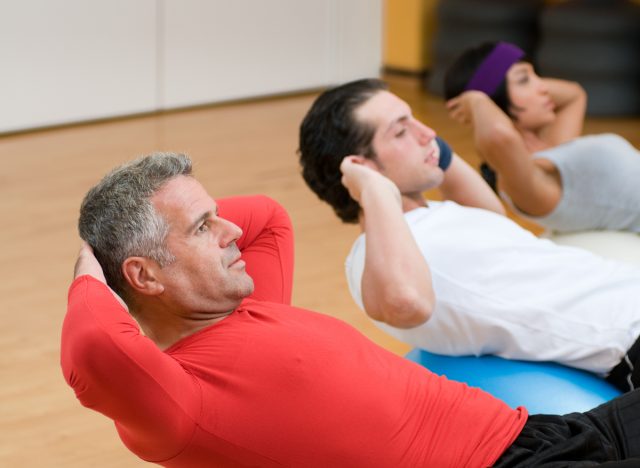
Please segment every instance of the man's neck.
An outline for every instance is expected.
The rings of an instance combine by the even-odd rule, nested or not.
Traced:
[[[417,208],[425,207],[429,206],[428,205],[427,201],[421,193],[417,194],[407,195],[402,195],[402,209],[404,213],[411,211]]]
[[[135,318],[140,326],[145,336],[151,339],[161,350],[165,350],[181,340],[193,334],[222,320],[231,314],[233,310],[223,313],[214,315],[192,316],[188,317],[173,313],[168,313],[165,311],[155,310],[147,308],[143,310],[150,311],[148,314],[142,310],[135,313]]]

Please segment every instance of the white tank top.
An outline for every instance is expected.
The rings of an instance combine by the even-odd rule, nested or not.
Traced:
[[[538,238],[509,219],[489,211],[461,206],[453,202],[430,202],[428,208],[419,208],[406,213],[405,217],[431,270],[436,299],[435,311],[430,321],[411,329],[398,329],[376,321],[380,327],[402,341],[433,352],[450,355],[472,355],[495,354],[506,358],[557,362],[603,374],[615,366],[640,334],[640,267],[604,259],[581,249],[556,245],[548,240]],[[346,274],[351,294],[363,309],[361,285],[365,254],[365,238],[362,234],[355,242],[346,261]]]

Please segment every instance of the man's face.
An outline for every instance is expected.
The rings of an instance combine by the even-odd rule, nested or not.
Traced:
[[[164,267],[158,272],[159,280],[165,287],[160,299],[166,302],[169,306],[191,318],[200,317],[204,318],[211,313],[227,312],[234,309],[242,299],[253,292],[253,281],[245,271],[245,264],[235,243],[242,233],[238,226],[217,216],[217,205],[201,185],[193,177],[179,176],[170,181],[155,194],[151,200],[157,212],[165,218],[170,225],[166,243],[168,249],[175,258],[172,263]]]
[[[442,182],[444,174],[438,166],[439,150],[435,140],[435,132],[414,118],[407,103],[388,91],[380,91],[357,109],[354,116],[361,122],[367,123],[375,129],[372,143],[376,156],[374,162],[376,169],[395,183],[403,195],[422,197],[422,192],[437,186]]]

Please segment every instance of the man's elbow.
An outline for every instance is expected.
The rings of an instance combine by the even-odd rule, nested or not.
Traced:
[[[431,294],[420,293],[415,291],[411,291],[391,296],[379,302],[374,315],[370,313],[369,315],[373,318],[394,327],[407,329],[416,327],[428,321],[432,315],[435,303]]]

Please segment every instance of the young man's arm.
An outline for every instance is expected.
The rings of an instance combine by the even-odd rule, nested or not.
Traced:
[[[138,326],[129,314],[122,302],[106,284],[102,270],[90,247],[85,243],[81,249],[75,271],[75,279],[69,291],[68,308],[64,321],[61,340],[61,363],[64,376],[82,404],[114,420],[122,437],[136,454],[150,460],[165,460],[178,453],[188,441],[201,406],[199,389],[189,374],[173,359],[162,351],[149,339],[142,335]]]
[[[294,245],[293,230],[289,216],[283,207],[273,200],[265,196],[242,196],[217,200],[220,216],[232,222],[240,227],[244,233],[237,242],[246,263],[246,269],[254,282],[255,288],[251,297],[255,299],[290,304],[292,291],[294,256]]]
[[[343,183],[353,198],[358,201],[363,211],[363,226],[366,236],[366,253],[364,271],[362,279],[362,298],[366,313],[374,319],[401,328],[411,328],[428,320],[433,310],[435,300],[429,268],[420,251],[404,218],[399,190],[391,181],[377,172],[359,163],[359,157],[347,157],[342,163]]]
[[[472,167],[456,154],[454,152],[450,165],[444,173],[444,179],[439,189],[442,194],[443,198],[454,201],[462,205],[490,210],[500,214],[504,215],[505,211],[503,205],[490,187]]]

